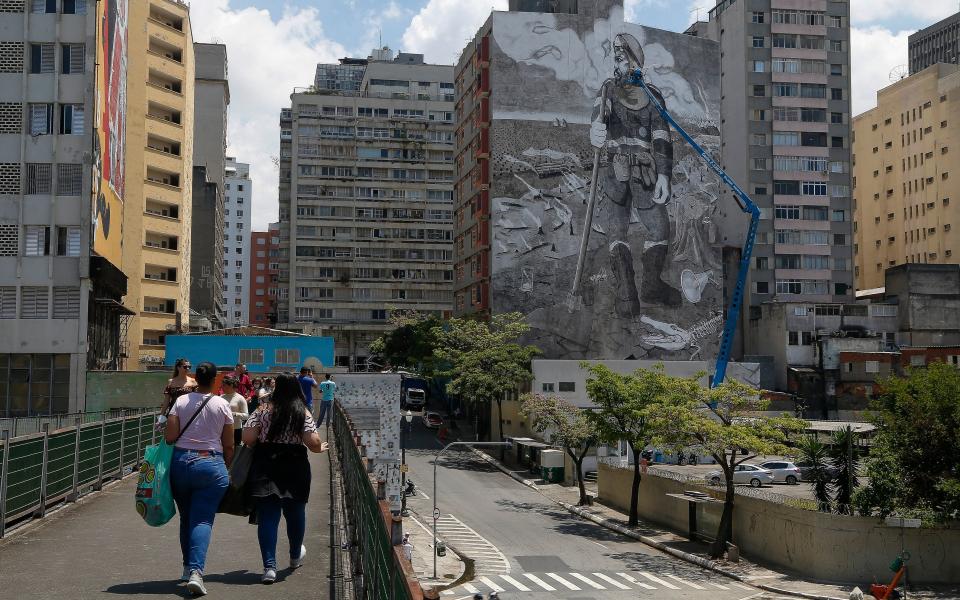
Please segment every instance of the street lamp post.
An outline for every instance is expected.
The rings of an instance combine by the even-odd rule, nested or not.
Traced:
[[[407,465],[405,456],[406,454],[406,437],[409,437],[410,431],[410,425],[413,418],[413,414],[408,408],[403,415],[405,421],[407,425],[406,432],[406,436],[403,435],[403,431],[401,431],[401,448],[402,456],[401,460],[402,464],[401,475],[402,476],[401,489],[402,503],[401,516],[405,517],[410,515],[407,506],[406,481],[406,473]],[[400,428],[403,428],[402,423]]]
[[[433,578],[437,580],[437,537],[436,528],[439,515],[437,505],[437,465],[442,455],[450,448],[454,446],[467,446],[474,447],[478,446],[487,447],[496,447],[509,446],[510,442],[467,442],[460,441],[447,444],[435,457],[433,467],[433,553]]]

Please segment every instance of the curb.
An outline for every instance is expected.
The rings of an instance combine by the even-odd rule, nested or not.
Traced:
[[[609,519],[598,516],[581,508],[547,496],[540,489],[532,480],[522,478],[509,470],[498,461],[472,446],[470,450],[476,455],[520,483],[540,493],[563,508],[596,524],[629,537],[685,561],[762,590],[774,593],[793,596],[810,600],[849,600],[844,598],[814,594],[780,588],[762,583],[755,583],[743,576],[724,569],[714,561],[670,547],[663,543],[638,533],[624,526]]]

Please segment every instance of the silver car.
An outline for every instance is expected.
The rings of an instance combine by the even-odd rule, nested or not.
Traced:
[[[765,484],[771,484],[774,480],[774,476],[772,472],[766,469],[750,464],[743,464],[736,466],[733,475],[733,480],[735,484],[748,484],[755,488],[760,487]],[[721,485],[724,480],[724,475],[722,471],[716,470],[706,474],[705,479],[713,485]]]
[[[789,461],[772,460],[759,464],[760,468],[767,469],[773,473],[775,482],[779,482],[786,483],[790,485],[796,485],[801,479],[801,470],[797,465]]]

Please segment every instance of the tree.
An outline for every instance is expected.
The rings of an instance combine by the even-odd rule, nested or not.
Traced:
[[[801,438],[797,444],[797,448],[800,453],[801,459],[810,465],[807,478],[811,481],[815,498],[818,503],[819,511],[830,512],[831,500],[832,480],[829,470],[827,447],[812,435],[808,435]]]
[[[684,393],[670,395],[673,402],[668,411],[661,411],[661,420],[655,427],[662,432],[662,442],[679,447],[698,445],[718,463],[724,475],[725,485],[724,507],[718,531],[710,551],[712,558],[720,558],[724,554],[727,542],[732,539],[732,522],[735,494],[733,475],[737,466],[758,455],[785,454],[789,449],[785,444],[790,434],[801,431],[805,428],[806,422],[791,416],[769,417],[759,415],[770,403],[760,397],[758,391],[737,381],[729,380],[710,390],[704,389],[696,381],[682,380],[686,382]]]
[[[489,321],[470,319],[452,319],[443,326],[434,327],[433,331],[438,341],[434,354],[435,358],[448,366],[443,373],[451,378],[448,389],[465,401],[473,404],[475,409],[479,406],[491,406],[495,401],[498,411],[499,438],[503,440],[503,421],[502,402],[506,395],[517,391],[520,385],[532,380],[531,360],[541,352],[535,346],[523,345],[516,342],[529,328],[520,312],[494,315]]]
[[[551,445],[561,447],[575,464],[575,479],[580,491],[579,506],[589,505],[590,501],[584,485],[582,467],[583,461],[590,448],[595,444],[597,432],[587,412],[568,401],[557,397],[536,394],[527,394],[521,398],[521,412],[530,419],[535,432],[548,434],[547,440]]]
[[[880,396],[872,403],[873,421],[877,428],[866,464],[866,472],[869,482],[854,494],[854,503],[861,514],[914,514],[929,520],[945,520],[960,517],[960,453],[956,450],[960,435],[960,372],[955,367],[942,363],[933,363],[925,368],[911,370],[907,377],[893,377],[882,382]]]
[[[435,352],[438,342],[436,330],[443,322],[435,316],[425,316],[415,311],[408,312],[395,312],[391,314],[391,324],[395,327],[376,340],[371,345],[371,353],[393,367],[406,367],[427,378],[433,377],[440,368],[437,363]]]
[[[855,445],[857,435],[849,425],[835,432],[832,444],[828,451],[833,463],[837,470],[834,480],[836,492],[835,498],[836,512],[844,514],[849,513],[853,495],[859,484],[857,473],[859,466]]]
[[[596,429],[599,441],[608,444],[618,444],[621,439],[629,444],[633,458],[634,468],[628,525],[635,526],[638,522],[638,502],[641,479],[640,456],[643,451],[653,440],[656,434],[654,423],[658,421],[658,411],[663,404],[668,402],[668,397],[684,389],[683,380],[666,375],[662,364],[648,370],[640,369],[631,374],[619,374],[600,364],[593,365],[585,362],[580,366],[590,372],[586,385],[588,395],[597,408],[588,414]]]

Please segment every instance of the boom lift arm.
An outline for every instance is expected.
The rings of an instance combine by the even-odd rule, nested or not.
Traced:
[[[750,215],[750,223],[746,239],[742,250],[736,286],[733,292],[724,327],[712,385],[715,387],[724,381],[741,312],[750,265],[760,218],[760,210],[747,194],[738,185],[696,141],[684,130],[657,99],[645,81],[641,69],[636,69],[629,79],[627,83],[640,87],[645,93],[656,110],[680,135],[684,140],[735,194],[742,211]]]

